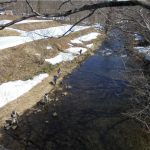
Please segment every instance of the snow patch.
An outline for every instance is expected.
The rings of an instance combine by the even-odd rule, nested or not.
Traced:
[[[82,41],[89,41],[93,39],[96,39],[99,34],[100,36],[100,33],[94,32],[87,34],[77,38],[73,40],[71,40],[72,43],[76,43],[83,44]]]
[[[70,53],[66,53],[60,52],[56,57],[48,59],[45,59],[45,61],[49,62],[49,63],[54,65],[61,62],[67,61],[71,61],[77,56],[74,56]]]
[[[30,80],[30,79],[26,81],[19,80],[15,81],[10,81],[6,83],[1,84],[0,87],[0,99],[1,97],[0,104],[0,108],[7,104],[8,103],[15,100],[16,99],[22,95],[26,93],[30,90],[36,85],[41,82],[43,82],[41,81],[49,76],[48,74],[41,74],[39,75],[34,77],[33,80]]]
[[[67,49],[69,52],[77,54],[81,54],[79,52],[81,49],[83,54],[84,53],[87,51],[87,48],[79,47],[71,47]]]
[[[93,44],[88,44],[86,45],[89,49],[90,48],[95,44],[91,43]]]
[[[53,49],[51,46],[47,46],[46,49],[48,50]]]

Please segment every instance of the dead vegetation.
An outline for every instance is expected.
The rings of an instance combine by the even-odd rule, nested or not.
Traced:
[[[0,64],[1,62],[0,69],[0,73],[1,71],[0,78],[0,84],[4,83],[5,82],[19,80],[26,80],[32,78],[36,75],[41,73],[42,72],[46,72],[50,73],[50,67],[52,71],[53,70],[50,65],[46,62],[43,61],[43,58],[51,58],[56,56],[60,52],[69,52],[65,49],[69,48],[68,42],[69,43],[71,43],[70,40],[92,32],[97,32],[96,30],[92,28],[87,28],[89,29],[82,30],[68,35],[58,39],[51,38],[39,40],[27,43],[13,47],[5,49],[0,51]],[[85,42],[86,44],[89,43],[94,42],[94,43],[101,38],[102,39],[104,38],[103,34],[93,41]],[[47,50],[46,47],[51,45],[53,49]],[[86,47],[86,46],[83,41],[83,43],[82,47]],[[38,25],[42,25],[41,29],[43,27],[43,23]],[[57,25],[59,24],[55,23],[53,25]],[[80,46],[77,44],[75,44],[75,46]],[[35,55],[36,53],[40,55]],[[46,68],[48,69],[43,69]]]
[[[16,100],[9,103],[3,107],[3,111],[0,111],[0,118],[2,118],[0,122],[2,126],[4,124],[4,120],[8,119],[8,116],[12,110],[17,110],[17,112],[21,115],[28,109],[32,107],[39,101],[43,98],[43,93],[47,93],[51,91],[54,87],[50,84],[47,84],[52,81],[53,81],[53,75],[57,75],[57,71],[60,66],[62,72],[61,75],[62,76],[58,79],[58,83],[63,80],[63,77],[68,76],[66,75],[71,74],[74,69],[80,65],[82,61],[83,61],[87,58],[93,55],[93,50],[96,50],[103,40],[105,36],[102,34],[96,39],[85,43],[88,44],[92,42],[94,43],[94,46],[86,52],[81,55],[79,55],[72,61],[66,61],[66,62],[54,65],[48,64],[50,63],[45,62],[41,65],[40,65],[32,60],[35,55],[35,53],[43,53],[44,49],[46,50],[46,46],[52,46],[54,50],[50,50],[46,57],[48,58],[56,56],[60,51],[63,51],[70,47],[69,46],[68,43],[73,39],[86,34],[96,31],[92,28],[89,28],[84,30],[69,34],[68,36],[65,36],[59,39],[52,39],[52,38],[40,40],[33,42],[31,42],[6,49],[0,51],[0,64],[1,62],[0,71],[0,84],[6,82],[21,79],[19,80],[24,80],[31,79],[35,76],[41,73],[45,73],[45,72],[50,74],[50,76],[44,80],[43,81],[43,82],[37,85],[31,90],[27,93],[20,97]],[[84,42],[83,41],[83,45],[85,45]],[[37,58],[40,56],[36,56]],[[24,106],[22,107],[19,106]]]
[[[5,30],[0,31],[0,37],[9,36],[21,36],[19,35],[21,34],[16,31],[11,30],[7,29],[3,29]]]
[[[40,29],[48,28],[53,27],[59,26],[62,25],[54,21],[49,21],[47,22],[34,22],[36,23],[32,22],[34,23],[29,23],[15,24],[9,27],[13,28],[26,31],[32,31]]]
[[[127,66],[125,61],[123,61],[124,65],[124,68],[120,67],[118,67],[118,73],[120,74],[120,78],[117,79],[113,78],[114,82],[114,83],[118,88],[119,86],[119,84],[117,84],[117,80],[121,78],[122,82],[126,88],[124,92],[116,95],[121,97],[122,95],[122,99],[126,101],[131,107],[127,110],[126,111],[121,113],[121,114],[137,120],[143,124],[144,124],[149,134],[150,132],[150,120],[149,122],[150,116],[150,78],[148,72],[146,72],[142,67],[140,68],[136,68],[134,65],[134,68],[130,66],[131,67]],[[125,93],[125,97],[124,95]]]
[[[22,17],[21,15],[0,15],[0,20],[6,19],[9,20],[13,20],[18,19]],[[37,20],[37,18],[33,17],[32,17],[28,20]]]

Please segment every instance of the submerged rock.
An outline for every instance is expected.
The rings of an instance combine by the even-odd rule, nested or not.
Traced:
[[[66,96],[68,93],[67,92],[63,92],[62,95],[62,96]]]
[[[5,124],[4,126],[4,130],[9,130],[11,126],[9,125],[11,124]]]
[[[59,100],[57,96],[56,99],[57,102]]]
[[[63,89],[61,87],[56,89],[59,91],[62,91]]]
[[[17,125],[12,125],[12,129],[15,130],[17,127]]]
[[[49,121],[45,121],[45,123],[49,123]]]
[[[73,87],[69,85],[65,87],[68,89],[71,89]]]
[[[57,115],[56,111],[55,113],[54,111],[53,116],[56,117]]]
[[[41,112],[43,110],[38,109],[40,110],[37,110],[37,112]]]

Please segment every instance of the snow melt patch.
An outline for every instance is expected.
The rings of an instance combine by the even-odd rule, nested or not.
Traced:
[[[150,56],[150,46],[146,47],[142,47],[138,46],[140,47],[134,47],[134,49],[140,53],[142,53],[146,55],[146,56]]]
[[[139,40],[143,41],[143,40],[142,36],[138,35],[139,34],[134,34],[135,38],[135,40]]]
[[[57,38],[61,36],[69,30],[72,26],[71,25],[68,25],[64,26],[60,26],[43,29],[40,29],[32,31],[29,31],[29,32],[16,29],[11,29],[13,30],[18,32],[22,34],[19,36],[14,36],[0,37],[0,50],[18,45],[29,42],[36,40],[45,39],[50,37]],[[75,26],[72,30],[67,33],[67,34],[78,31],[79,31],[90,27],[88,26]],[[10,29],[12,28],[8,28]]]
[[[67,49],[69,52],[77,54],[81,54],[79,52],[81,49],[83,54],[84,53],[87,51],[87,48],[79,47],[71,47]]]
[[[70,41],[73,43],[79,43],[80,44],[81,43],[82,45],[82,41],[89,41],[93,39],[96,39],[98,35],[99,35],[101,34],[96,32],[92,32],[90,33],[85,35],[77,38],[73,40]]]
[[[40,56],[40,54],[39,53],[35,53],[35,55]]]
[[[48,74],[41,74],[39,75],[34,77],[33,80],[30,80],[30,79],[26,81],[19,80],[15,81],[10,81],[6,83],[1,84],[0,87],[0,108],[7,104],[8,103],[16,99],[30,90],[36,85],[41,82],[41,81],[49,76]]]
[[[86,45],[89,49],[90,48],[95,44],[91,43],[93,44],[88,44]]]
[[[52,21],[54,20],[25,20],[15,23],[16,24],[29,23],[43,22],[47,22]],[[14,20],[9,20],[3,19],[5,20],[0,20],[0,24],[6,24],[12,22]]]
[[[68,43],[68,44],[71,48],[73,45],[74,44]]]
[[[48,50],[53,49],[52,46],[47,46],[46,49]]]
[[[77,56],[74,56],[70,53],[66,53],[60,52],[56,57],[48,59],[45,59],[45,61],[49,62],[49,63],[54,65],[61,62],[67,61],[71,61]]]
[[[10,36],[6,37],[0,37],[0,44],[1,42],[0,46],[0,50],[11,47],[19,45],[25,43],[33,41],[32,40],[32,39],[28,37],[14,36]]]

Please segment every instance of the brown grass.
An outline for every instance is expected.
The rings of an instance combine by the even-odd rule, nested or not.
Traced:
[[[13,28],[22,30],[27,31],[33,31],[34,30],[47,28],[52,27],[58,26],[62,25],[54,21],[49,21],[47,22],[42,22],[30,23],[16,24],[11,26],[9,26]]]
[[[24,16],[18,15],[0,15],[0,20],[4,19],[11,20],[19,19],[20,18]],[[34,17],[33,17],[29,19],[36,20],[38,19]]]
[[[2,29],[4,30],[0,30],[0,37],[7,36],[21,36],[19,35],[21,34],[16,31],[11,30],[7,29]]]
[[[4,82],[21,79],[21,80],[25,80],[29,78],[34,76],[37,72],[47,65],[46,61],[43,65],[39,65],[33,61],[35,60],[42,59],[46,56],[41,54],[46,52],[46,46],[52,46],[53,48],[54,49],[47,52],[46,58],[51,58],[55,56],[60,52],[69,52],[65,49],[70,47],[69,46],[68,43],[70,43],[70,40],[91,32],[96,31],[92,28],[91,28],[80,31],[76,32],[58,39],[53,39],[53,38],[38,40],[34,42],[31,42],[27,43],[3,50],[0,51],[0,64],[1,62],[0,69],[0,73],[1,71],[0,78],[0,84]],[[38,53],[42,55],[40,56],[36,56],[35,53]],[[83,46],[85,46],[84,43]]]
[[[30,23],[16,24],[9,26],[12,28],[23,30],[28,31],[32,31],[34,30],[47,28],[52,27],[58,26],[62,25],[60,24],[55,21],[50,21],[46,22],[42,22]],[[23,17],[20,15],[16,16],[14,15],[10,16],[8,15],[0,15],[0,20],[6,19],[9,20],[13,20]],[[37,18],[33,17],[29,19],[26,20],[38,20]]]
[[[0,51],[0,73],[1,71],[0,78],[0,84],[4,83],[5,82],[16,80],[25,80],[33,77],[37,75],[42,69],[48,65],[46,62],[41,65],[37,65],[39,64],[33,62],[35,54],[36,53],[40,53],[45,51],[46,50],[46,46],[52,46],[54,50],[50,50],[48,54],[47,53],[47,58],[53,57],[57,55],[59,51],[63,51],[70,46],[67,44],[73,39],[88,33],[96,31],[92,28],[89,28],[84,30],[69,34],[68,36],[65,36],[59,39],[55,39],[51,38],[47,39],[39,40],[32,42],[27,43],[10,48],[5,49]],[[12,110],[16,110],[19,114],[20,115],[24,113],[27,109],[29,109],[42,99],[44,94],[50,92],[54,87],[48,83],[53,80],[53,75],[57,75],[58,66],[59,67],[60,67],[62,71],[61,77],[58,79],[58,83],[63,80],[63,76],[64,77],[71,73],[83,60],[91,55],[93,55],[92,50],[88,49],[90,50],[88,51],[82,55],[77,57],[71,62],[70,61],[56,65],[55,64],[56,67],[53,71],[48,78],[47,78],[41,83],[36,86],[27,93],[20,97],[16,100],[11,102],[4,106],[2,110],[0,110],[0,115],[1,121],[0,119],[1,126],[4,125],[4,120],[9,119],[8,117],[10,114]],[[103,33],[100,37],[99,35],[98,38],[94,40],[87,42],[86,41],[83,45],[93,42],[94,44],[94,51],[99,46],[102,41],[104,37]],[[35,57],[39,57],[41,56],[37,56]],[[56,89],[58,86],[57,84]]]
[[[54,69],[54,70],[48,78],[47,78],[39,84],[34,87],[27,93],[23,95],[16,100],[11,102],[4,106],[2,110],[0,110],[0,118],[3,118],[0,120],[1,126],[1,128],[4,124],[4,121],[7,119],[11,119],[7,117],[11,114],[12,110],[16,110],[17,111],[19,115],[21,115],[28,109],[29,109],[35,105],[36,105],[36,103],[43,99],[44,93],[48,93],[53,90],[53,91],[57,89],[56,88],[60,88],[59,87],[60,82],[64,79],[62,78],[66,77],[69,73],[70,75],[74,69],[79,66],[81,62],[90,56],[94,54],[93,53],[92,51],[89,51],[87,52],[80,56],[80,55],[73,60],[72,62],[68,61],[69,62],[62,63]],[[58,74],[57,73],[58,67],[60,67],[62,72],[61,75],[61,77],[57,80],[57,84],[55,88],[53,85],[49,84],[49,82],[53,81],[53,76]],[[99,36],[99,40],[98,41],[100,46],[102,40]]]

